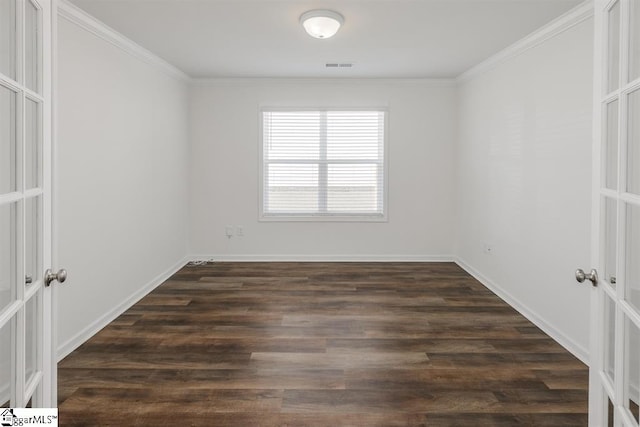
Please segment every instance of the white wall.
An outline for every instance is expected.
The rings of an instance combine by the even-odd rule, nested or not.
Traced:
[[[249,260],[253,259],[422,260],[457,257],[461,264],[578,355],[587,356],[589,294],[573,280],[573,269],[589,266],[592,21],[586,21],[456,86],[448,81],[408,80],[354,80],[238,79],[196,81],[190,87],[69,22],[60,19],[58,228],[60,265],[69,269],[70,279],[59,288],[61,353],[71,350],[179,266],[187,253],[205,258]],[[316,106],[335,107],[385,106],[389,112],[389,222],[383,223],[258,222],[259,107],[264,106]],[[226,238],[225,225],[242,225],[245,237]]]
[[[125,309],[167,273],[172,271],[186,257],[188,244],[187,226],[188,216],[187,160],[188,144],[188,88],[186,83],[172,77],[61,17],[59,21],[59,68],[58,83],[59,105],[57,209],[59,265],[68,269],[69,279],[59,287],[59,351],[64,354],[89,337],[120,311]]]
[[[309,80],[231,80],[199,81],[193,85],[191,93],[191,206],[190,237],[192,254],[219,259],[427,259],[443,256],[450,258],[452,253],[453,211],[453,149],[455,133],[455,86],[450,82],[443,81]],[[388,214],[390,221],[383,223],[258,222],[258,204],[259,110],[260,106],[388,107],[389,199]],[[226,238],[224,225],[240,225],[244,227],[244,237]]]
[[[459,88],[459,134],[456,157],[457,161],[458,229],[456,253],[466,266],[565,345],[584,358],[588,354],[589,292],[574,281],[574,269],[590,267],[592,59],[593,21],[589,19],[480,75],[462,83]],[[489,255],[484,251],[486,243],[492,247]]]

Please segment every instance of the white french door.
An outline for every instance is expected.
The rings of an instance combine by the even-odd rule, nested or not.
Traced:
[[[592,301],[590,388],[590,426],[639,426],[640,382],[640,0],[595,0],[594,159],[594,215],[593,262],[602,276],[593,290]]]
[[[0,0],[0,406],[5,407],[55,407],[55,362],[52,337],[53,317],[51,288],[45,286],[45,268],[51,265],[51,157],[52,99],[51,95],[52,9],[51,0]]]

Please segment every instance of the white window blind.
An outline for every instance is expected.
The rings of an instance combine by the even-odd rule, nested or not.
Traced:
[[[263,111],[263,138],[262,217],[368,217],[372,219],[384,218],[385,130],[385,111],[344,111],[330,110],[316,111],[298,110],[294,111]]]

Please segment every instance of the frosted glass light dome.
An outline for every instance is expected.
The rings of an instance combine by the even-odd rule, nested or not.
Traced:
[[[328,10],[312,10],[305,13],[300,17],[300,21],[308,34],[313,37],[321,39],[329,38],[335,35],[344,21],[344,17],[340,14],[336,12]]]

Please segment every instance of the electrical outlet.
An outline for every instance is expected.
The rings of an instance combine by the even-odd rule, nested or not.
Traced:
[[[225,235],[229,238],[233,237],[234,233],[234,227],[230,225],[227,225],[225,228]]]
[[[243,226],[238,225],[235,229],[235,235],[238,237],[244,237],[244,230]]]

